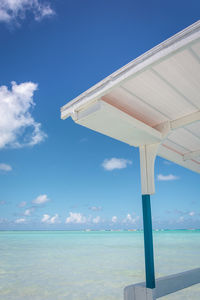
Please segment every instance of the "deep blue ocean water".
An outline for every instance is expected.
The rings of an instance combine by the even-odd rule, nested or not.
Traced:
[[[74,300],[123,300],[123,288],[127,285],[143,281],[145,277],[144,268],[143,233],[124,231],[119,232],[93,231],[88,232],[80,231],[0,231],[0,300]],[[154,232],[155,260],[155,268],[157,277],[180,272],[194,268],[200,267],[200,230],[194,230],[188,231],[160,231]],[[182,300],[187,299],[200,300],[200,284],[160,299]]]

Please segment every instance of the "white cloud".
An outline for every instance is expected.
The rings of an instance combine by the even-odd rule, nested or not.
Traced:
[[[50,215],[46,214],[44,214],[41,220],[41,222],[50,224],[54,224],[59,222],[59,218],[58,214],[55,214],[52,218]]]
[[[17,148],[27,146],[33,146],[41,142],[45,139],[46,135],[41,129],[41,124],[36,122],[32,116],[30,111],[34,106],[33,96],[34,92],[37,88],[37,84],[29,82],[22,83],[18,85],[14,82],[12,82],[12,87],[10,91],[6,86],[0,86],[0,148],[11,147]]]
[[[49,199],[46,194],[42,194],[44,195],[39,195],[37,198],[32,201],[32,203],[37,204],[43,204],[49,201]]]
[[[112,220],[113,223],[116,223],[117,221],[117,216],[113,216],[111,220]]]
[[[138,220],[139,222],[140,217],[138,216],[134,217],[130,216],[132,215],[128,213],[126,217],[123,221],[125,223],[132,223],[133,224],[137,222]]]
[[[46,222],[50,219],[50,215],[46,214],[44,214],[42,219],[41,222]]]
[[[93,220],[93,223],[98,224],[100,221],[100,216],[96,216],[98,217],[93,218],[92,222]]]
[[[48,1],[43,2],[45,1],[35,0],[1,0],[0,3],[0,22],[8,23],[15,22],[18,24],[18,21],[21,20],[25,19],[26,15],[26,13],[31,13],[36,21],[40,21],[41,20],[45,17],[54,15],[55,13],[48,2]]]
[[[70,212],[69,215],[70,216],[66,218],[66,222],[64,223],[74,223],[79,224],[83,223],[82,224],[87,222],[87,218],[83,215],[80,213],[76,213]]]
[[[19,224],[22,223],[23,223],[27,220],[24,218],[18,218],[20,219],[16,219],[15,222],[15,223]]]
[[[157,176],[157,180],[160,181],[167,181],[178,180],[179,178],[179,177],[172,174],[166,175],[158,174]]]
[[[189,211],[189,216],[194,216],[196,214],[194,213],[196,212],[192,211],[190,213]]]
[[[25,216],[30,216],[31,214],[35,209],[32,207],[33,208],[26,209],[24,213]]]
[[[58,222],[58,217],[59,219],[58,214],[54,215],[54,216],[50,218],[49,222],[50,224],[54,224]]]
[[[26,201],[22,201],[21,203],[20,201],[19,207],[22,207],[26,206],[27,202]]]
[[[126,219],[125,219],[128,223],[128,221],[132,221],[132,218],[130,214],[127,214]]]
[[[121,169],[125,168],[129,165],[132,164],[132,161],[126,159],[120,158],[112,158],[110,159],[105,159],[102,164],[102,166],[105,170],[110,171],[114,170],[115,169]]]
[[[4,163],[0,163],[0,170],[4,171],[8,171],[7,172],[12,170],[12,167],[9,165]]]
[[[31,210],[30,209],[26,209],[24,213],[24,215],[29,216],[31,214]]]
[[[1,5],[0,8],[0,22],[4,22],[8,23],[10,20],[11,19],[9,14],[7,14],[9,13],[5,11],[7,10],[2,9]]]

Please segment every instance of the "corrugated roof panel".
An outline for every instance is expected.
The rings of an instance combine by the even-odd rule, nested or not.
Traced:
[[[189,125],[188,124],[186,128],[192,132],[192,133],[200,138],[200,121],[198,122],[193,123]]]
[[[172,149],[176,152],[182,155],[187,154],[185,153],[189,153],[187,152],[190,150],[186,149],[178,144],[168,139],[167,139],[162,143]]]
[[[170,119],[171,120],[182,117],[182,116],[196,111],[193,105],[189,103],[180,95],[175,91],[165,82],[156,74],[151,70],[147,70],[130,80],[126,82],[123,86],[135,95],[142,101],[147,103]]]
[[[194,52],[199,58],[200,60],[200,41],[191,46],[191,48]]]
[[[168,138],[168,139],[172,141],[189,150],[190,151],[196,151],[200,149],[200,139],[185,129],[184,128],[180,128],[172,132]]]
[[[168,82],[181,94],[186,98],[196,107],[200,108],[200,103],[199,99],[200,91],[200,64],[193,54],[188,50],[184,50],[172,56],[158,64],[152,68],[156,71]]]
[[[159,156],[160,156],[171,161],[184,167],[192,170],[196,172],[200,173],[200,164],[196,161],[192,160],[188,160],[184,161],[182,155],[179,154],[175,152],[169,147],[165,145],[161,145],[159,149],[158,157]]]
[[[127,113],[131,115],[135,118],[143,122],[152,127],[160,123],[167,121],[168,119],[163,115],[154,109],[149,105],[148,105],[143,102],[142,102],[137,98],[121,88],[116,88],[112,90],[112,91],[102,98],[105,102],[109,103]],[[121,100],[121,99],[123,99],[123,106]]]

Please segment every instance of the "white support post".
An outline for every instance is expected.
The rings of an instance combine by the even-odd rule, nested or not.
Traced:
[[[140,164],[141,176],[142,196],[143,218],[144,241],[145,255],[145,261],[146,281],[146,285],[144,288],[140,288],[136,287],[134,291],[134,295],[135,294],[141,295],[140,299],[149,300],[153,299],[153,291],[155,288],[155,278],[154,265],[153,242],[152,225],[151,210],[150,195],[155,192],[154,179],[154,165],[159,143],[155,143],[157,144],[152,144],[148,145],[140,146]]]
[[[154,166],[155,160],[159,145],[159,143],[155,143],[157,144],[153,144],[141,146],[139,147],[140,153],[140,162],[141,180],[142,194],[145,195],[150,195],[155,193],[154,174]]]

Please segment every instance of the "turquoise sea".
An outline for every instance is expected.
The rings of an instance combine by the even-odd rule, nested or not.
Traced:
[[[123,300],[123,288],[127,285],[139,282],[144,281],[144,267],[143,232],[135,232],[123,231],[119,232],[93,231],[88,232],[80,231],[0,231],[0,299],[3,300],[69,300]],[[155,261],[156,275],[157,277],[179,272],[193,268],[200,267],[200,230],[183,231],[154,231]],[[167,300],[190,299],[195,300],[200,299],[200,284],[163,298]]]

